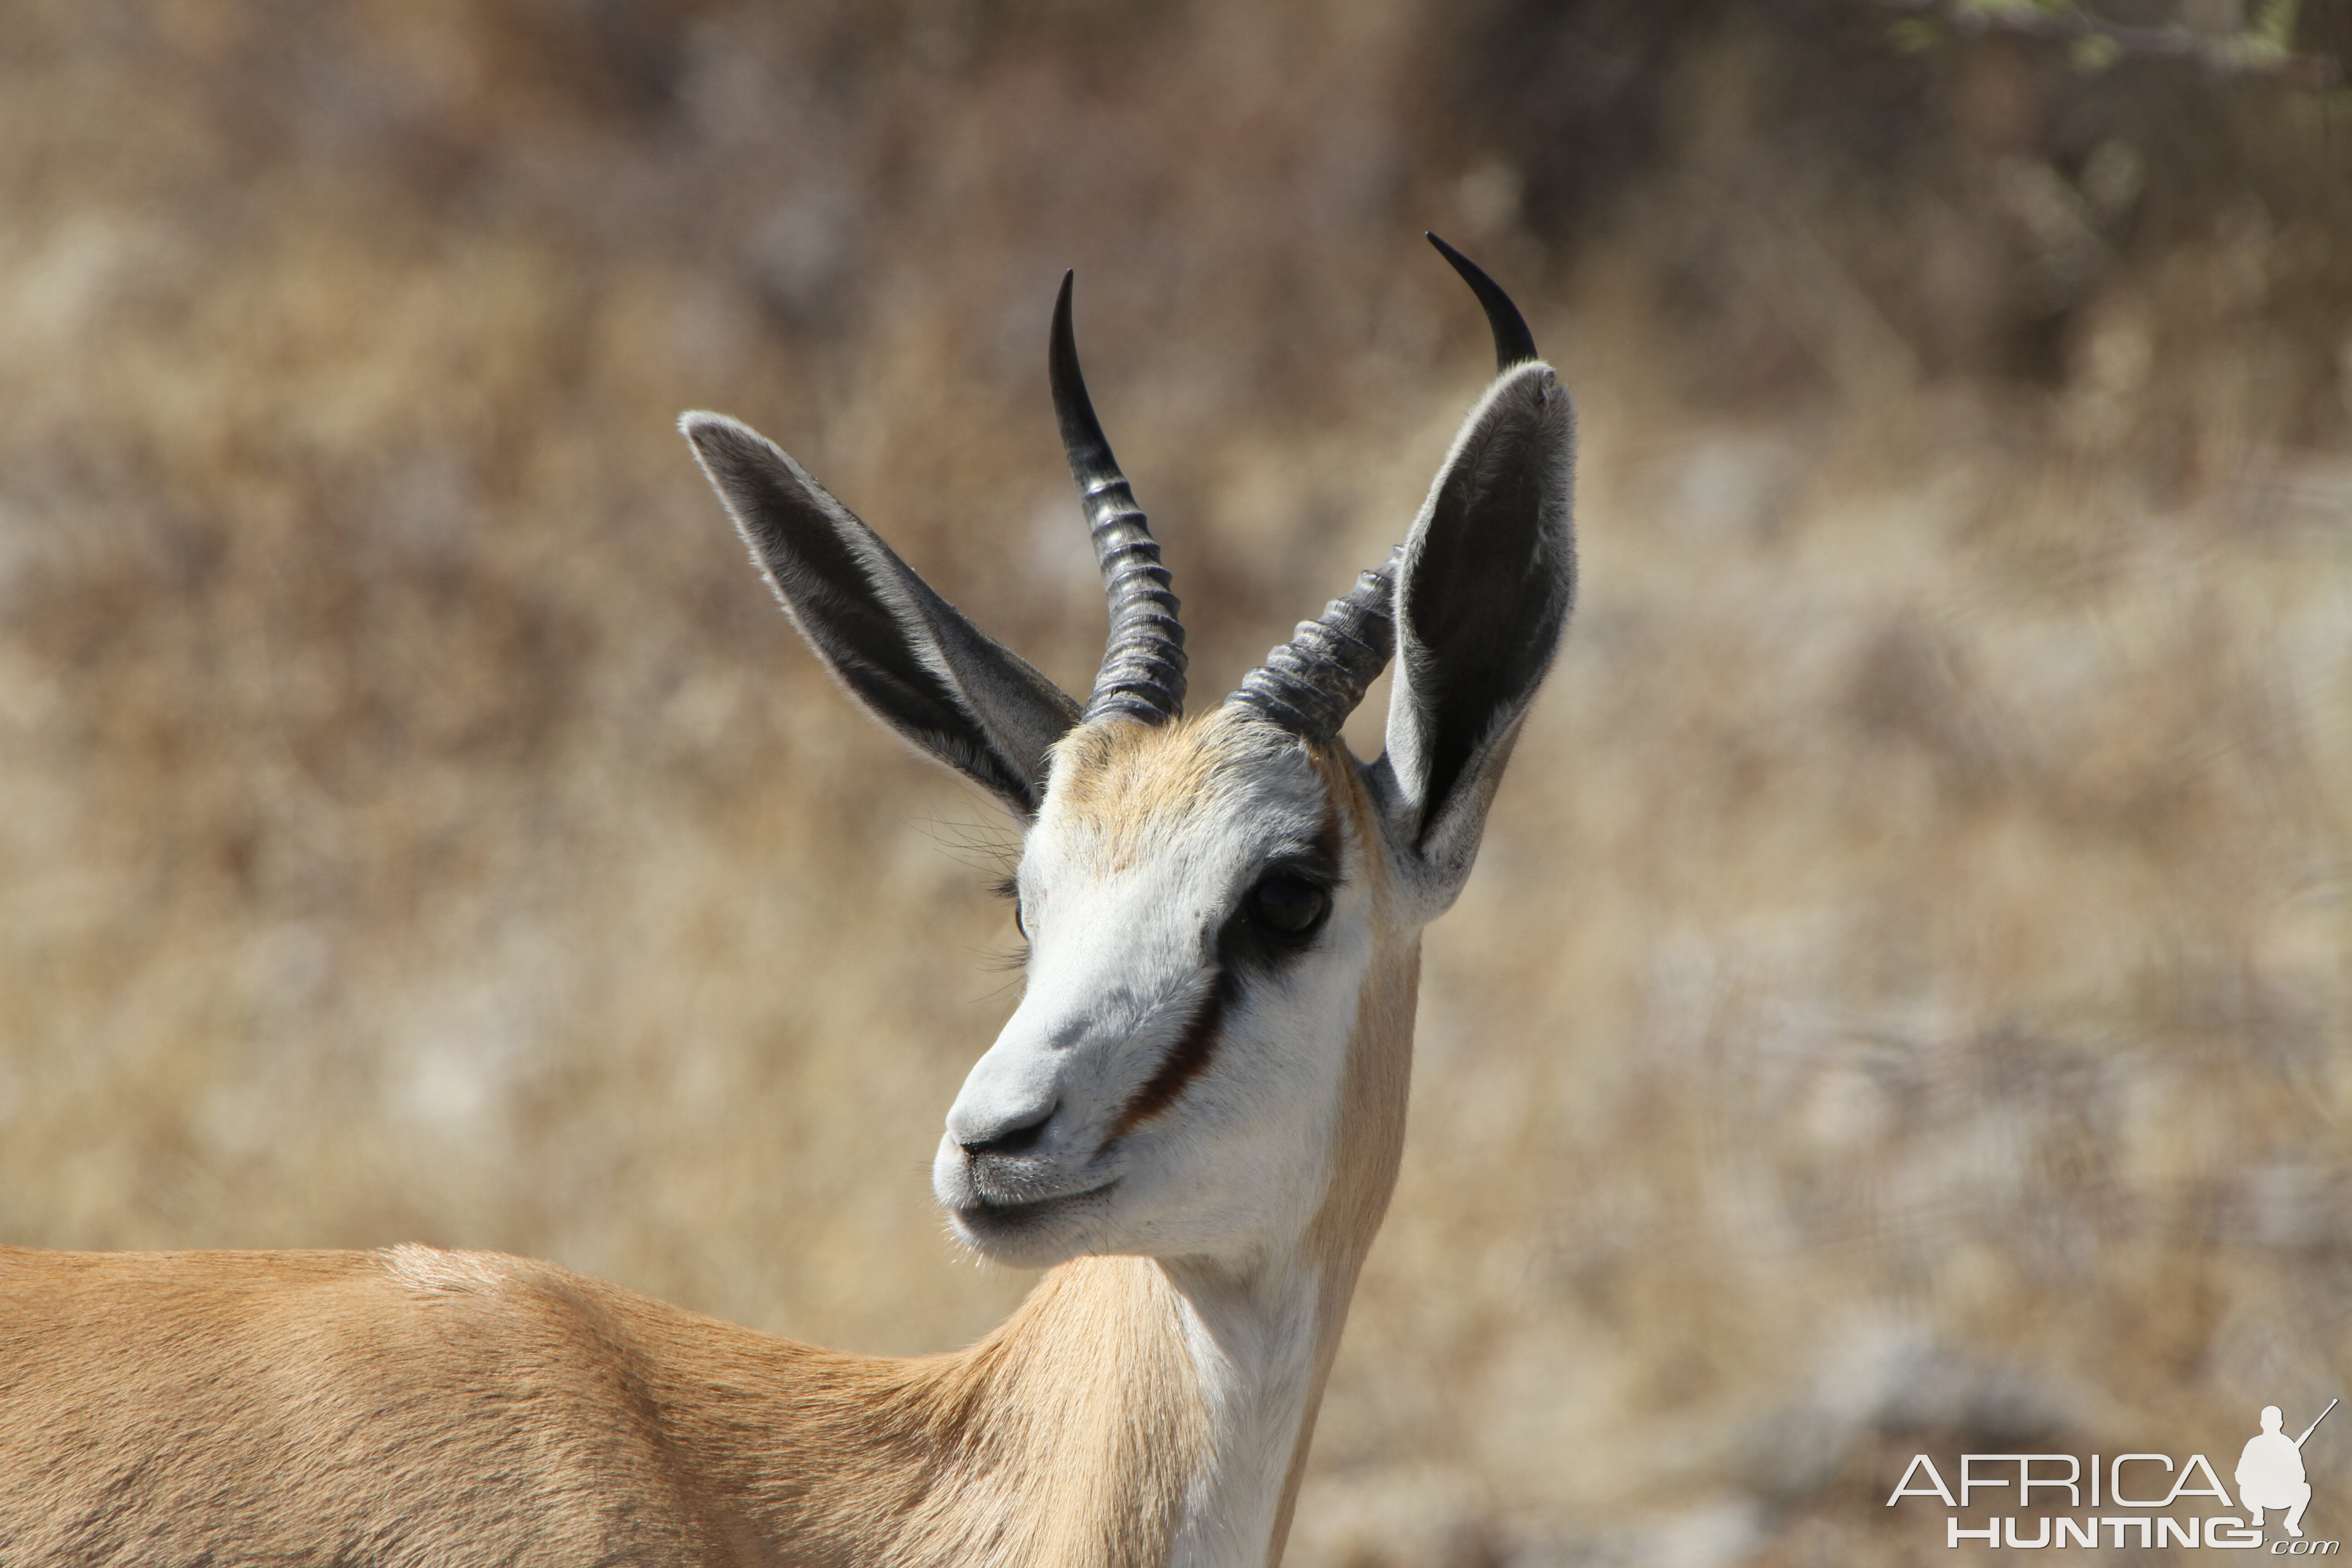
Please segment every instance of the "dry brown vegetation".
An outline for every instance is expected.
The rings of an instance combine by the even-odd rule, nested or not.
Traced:
[[[1460,908],[1431,935],[1409,1164],[1330,1391],[1292,1561],[1323,1566],[1942,1561],[1939,1520],[1879,1506],[1916,1449],[2236,1449],[2263,1402],[2309,1411],[2352,1383],[2352,110],[2323,94],[2147,60],[2084,77],[2032,41],[1985,37],[1903,55],[1874,4],[1005,3],[11,1],[0,37],[0,1238],[63,1247],[369,1246],[410,1239],[535,1253],[755,1326],[874,1351],[941,1349],[992,1323],[1027,1284],[957,1260],[929,1206],[923,1163],[956,1082],[1009,1007],[1006,915],[970,864],[1003,847],[988,809],[850,710],[765,600],[670,426],[682,407],[722,407],[775,435],[980,621],[1082,689],[1102,617],[1043,391],[1045,317],[1060,268],[1079,268],[1081,334],[1104,418],[1169,551],[1208,696],[1397,536],[1487,363],[1475,307],[1417,236],[1447,232],[1517,291],[1583,411],[1584,601]],[[2317,1534],[2352,1528],[2352,1422],[2312,1440]],[[2308,5],[2305,47],[2344,52],[2341,18]]]

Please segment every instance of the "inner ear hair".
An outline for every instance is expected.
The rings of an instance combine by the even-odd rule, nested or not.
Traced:
[[[807,642],[857,701],[906,742],[979,784],[1024,820],[1039,809],[1049,749],[1078,719],[1078,705],[1041,673],[989,637],[937,594],[872,531],[779,447],[737,421],[712,413],[688,413],[679,424],[757,563]]]

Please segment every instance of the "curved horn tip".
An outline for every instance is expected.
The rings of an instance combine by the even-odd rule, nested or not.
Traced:
[[[1474,290],[1486,312],[1496,346],[1497,374],[1507,371],[1515,365],[1539,358],[1532,335],[1517,308],[1504,290],[1485,271],[1433,232],[1425,231],[1424,237]]]
[[[1069,323],[1074,289],[1075,268],[1066,269],[1058,289],[1055,309],[1052,334],[1054,342],[1057,344],[1069,335]]]
[[[1087,721],[1114,710],[1146,722],[1163,722],[1181,716],[1185,693],[1183,637],[1169,574],[1094,411],[1078,361],[1071,316],[1075,269],[1066,269],[1055,302],[1049,344],[1049,381],[1057,423],[1104,581],[1110,619],[1105,658],[1083,716]]]
[[[1072,305],[1075,270],[1066,268],[1055,302],[1050,332],[1048,363],[1050,392],[1066,456],[1074,476],[1083,489],[1119,478],[1118,466],[1092,405],[1081,368],[1075,342]]]

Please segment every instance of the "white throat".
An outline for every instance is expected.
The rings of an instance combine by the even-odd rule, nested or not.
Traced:
[[[1321,1356],[1317,1336],[1322,1293],[1319,1271],[1301,1255],[1291,1253],[1242,1270],[1203,1259],[1170,1260],[1162,1265],[1179,1294],[1182,1334],[1196,1370],[1206,1424],[1200,1467],[1186,1490],[1169,1561],[1172,1568],[1261,1568],[1267,1562],[1289,1475],[1317,1395]]]

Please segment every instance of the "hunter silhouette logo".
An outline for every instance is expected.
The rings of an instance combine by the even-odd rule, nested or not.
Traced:
[[[2241,1502],[2247,1513],[2250,1528],[2261,1529],[2265,1509],[2286,1509],[2284,1527],[2292,1538],[2302,1539],[2301,1520],[2312,1496],[2301,1452],[2304,1444],[2339,1401],[2332,1398],[2328,1405],[2300,1436],[2288,1440],[2282,1430],[2283,1412],[2277,1405],[2266,1405],[2260,1414],[2261,1432],[2246,1443],[2235,1472]]]
[[[2279,1405],[2263,1407],[2259,1432],[2243,1446],[2233,1477],[2239,1495],[2235,1505],[2212,1463],[2201,1453],[2179,1461],[2167,1453],[2143,1452],[2083,1458],[2070,1454],[1966,1454],[1959,1456],[1955,1488],[1927,1454],[1916,1455],[1886,1502],[1890,1508],[1906,1498],[1936,1498],[1947,1508],[1947,1547],[1982,1542],[1988,1549],[2060,1547],[2263,1549],[2277,1556],[2335,1556],[2340,1542],[2305,1540],[2302,1523],[2313,1492],[2305,1464],[2304,1447],[2339,1402],[2334,1398],[2298,1436],[2288,1436]],[[1989,1500],[1974,1495],[1988,1490],[2016,1511],[1985,1518],[1972,1528],[1967,1514]],[[2280,1513],[2285,1538],[2268,1542],[2263,1532],[2264,1513]],[[2212,1513],[2182,1519],[2171,1510],[2195,1508],[2202,1498]],[[2067,1512],[2032,1511],[2053,1502]]]

